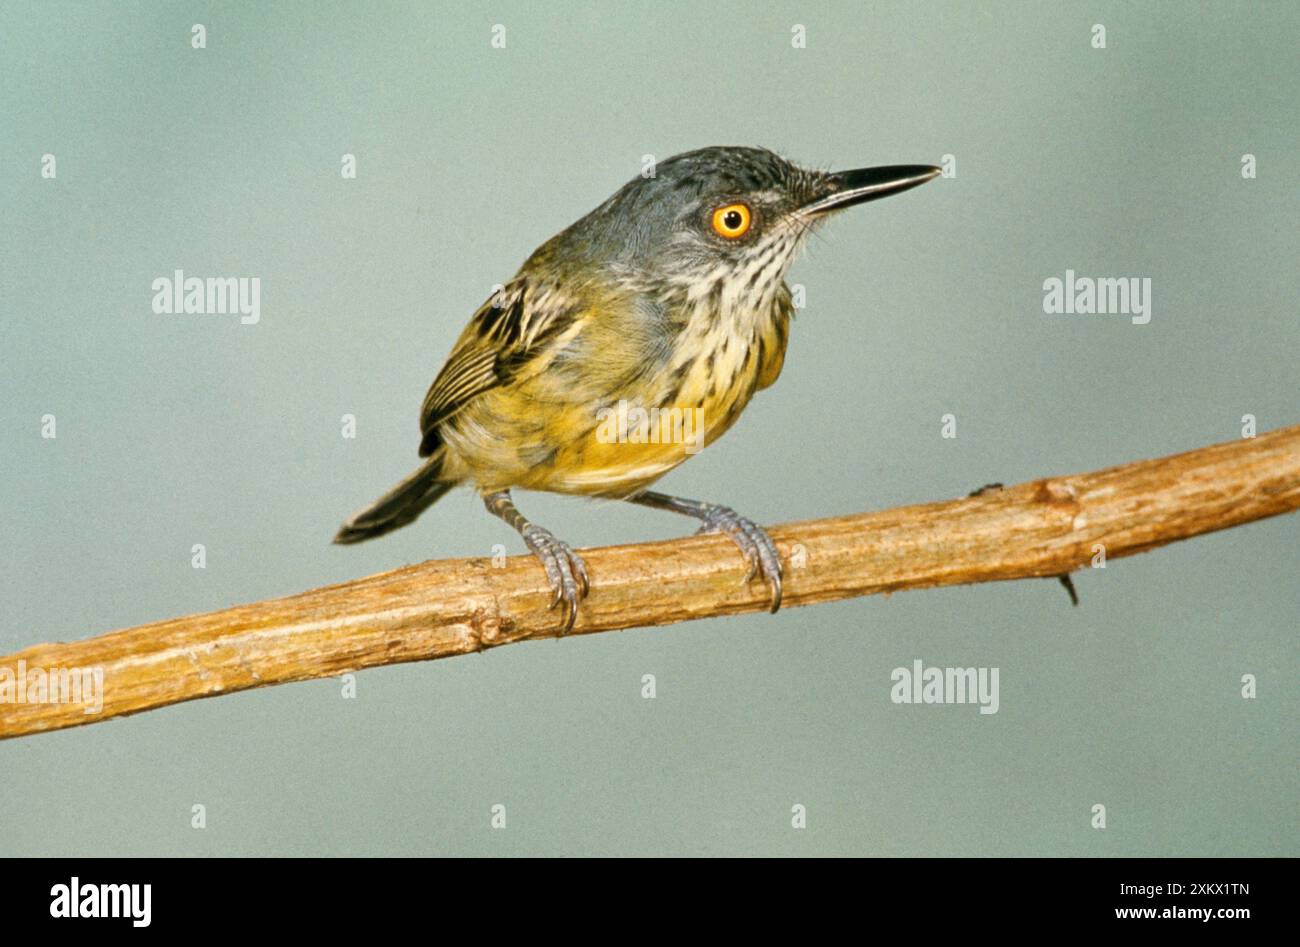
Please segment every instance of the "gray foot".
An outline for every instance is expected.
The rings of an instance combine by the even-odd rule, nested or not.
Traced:
[[[775,544],[764,530],[752,521],[728,507],[709,504],[700,517],[704,524],[698,532],[703,533],[724,533],[732,539],[744,554],[749,569],[743,581],[747,584],[760,574],[769,587],[771,594],[770,612],[774,613],[779,610],[782,599],[782,564]]]
[[[576,620],[579,601],[587,596],[590,585],[587,571],[584,561],[569,545],[544,528],[530,523],[520,531],[526,544],[542,564],[554,593],[550,608],[554,609],[563,603],[561,635],[571,631]]]

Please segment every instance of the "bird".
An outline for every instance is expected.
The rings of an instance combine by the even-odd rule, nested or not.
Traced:
[[[681,153],[651,166],[586,215],[536,248],[509,282],[499,285],[471,317],[424,397],[420,413],[420,467],[377,500],[346,520],[333,540],[342,545],[372,539],[408,524],[455,486],[468,484],[478,491],[487,510],[514,528],[540,562],[552,592],[550,609],[561,607],[560,634],[571,631],[592,584],[585,562],[573,547],[520,513],[510,492],[515,489],[621,500],[696,518],[701,532],[725,533],[739,548],[746,562],[745,584],[759,576],[768,587],[771,612],[781,605],[783,568],[777,547],[762,527],[728,507],[650,491],[657,480],[729,430],[756,392],[771,386],[782,372],[794,303],[785,275],[801,248],[820,223],[844,209],[911,189],[942,173],[931,165],[893,165],[834,172],[802,167],[763,147],[712,146]]]

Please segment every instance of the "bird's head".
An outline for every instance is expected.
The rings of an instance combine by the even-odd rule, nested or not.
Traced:
[[[934,178],[941,170],[927,165],[904,165],[829,172],[802,168],[765,149],[746,147],[709,147],[673,156],[621,188],[606,202],[553,240],[546,249],[552,260],[592,265],[650,282],[687,288],[693,293],[744,289],[764,295],[780,283],[804,239],[818,223],[839,210],[907,190]]]

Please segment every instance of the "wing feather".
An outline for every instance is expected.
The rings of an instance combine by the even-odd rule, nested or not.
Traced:
[[[518,373],[556,332],[570,323],[574,308],[560,293],[552,292],[534,293],[531,302],[528,281],[522,277],[496,293],[476,312],[426,394],[421,411],[421,456],[429,456],[441,443],[438,427],[461,410],[475,397],[508,381]]]

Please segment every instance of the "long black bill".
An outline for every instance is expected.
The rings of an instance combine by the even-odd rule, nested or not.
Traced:
[[[900,193],[923,184],[942,173],[939,167],[920,165],[901,165],[860,169],[834,173],[828,176],[827,182],[830,192],[805,205],[802,209],[807,214],[818,214],[847,207]]]

